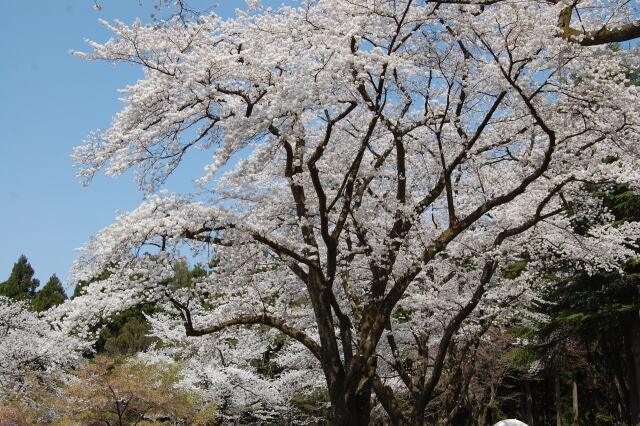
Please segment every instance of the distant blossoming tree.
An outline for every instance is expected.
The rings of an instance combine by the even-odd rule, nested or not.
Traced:
[[[197,394],[180,385],[181,378],[179,365],[171,363],[151,362],[142,358],[119,359],[99,355],[91,362],[85,363],[82,367],[73,372],[74,379],[64,387],[64,395],[56,401],[65,416],[61,419],[68,424],[111,424],[116,425],[137,424],[144,420],[156,421],[160,419],[168,420],[175,424],[214,424],[215,417],[211,408],[202,410],[200,419],[195,411],[199,400]]]
[[[80,357],[78,350],[87,349],[89,343],[81,340],[55,328],[46,319],[31,311],[27,302],[13,300],[0,295],[0,392],[0,402],[5,392],[12,395],[19,394],[30,384],[28,377],[46,379],[49,375],[60,372],[62,367],[79,361]]]
[[[84,58],[138,64],[145,77],[124,90],[126,106],[106,131],[95,133],[73,154],[84,183],[101,170],[114,177],[132,168],[147,201],[90,240],[75,267],[76,279],[89,280],[108,270],[108,278],[91,283],[79,297],[54,309],[74,329],[142,302],[154,301],[175,314],[154,325],[169,340],[186,331],[190,343],[206,342],[212,363],[250,367],[249,359],[269,347],[280,332],[288,337],[277,355],[287,367],[291,385],[303,391],[319,377],[304,370],[310,363],[326,384],[334,425],[365,425],[370,421],[373,395],[393,424],[422,424],[452,343],[484,322],[520,312],[520,305],[536,295],[533,285],[545,262],[576,262],[588,270],[616,267],[640,234],[636,224],[610,225],[610,214],[596,201],[585,203],[585,183],[626,183],[637,189],[640,177],[637,147],[640,130],[639,88],[625,83],[625,70],[638,60],[637,50],[609,49],[606,44],[638,37],[638,17],[635,2],[511,1],[316,0],[272,12],[251,1],[251,10],[227,21],[213,14],[177,17],[150,25],[106,24],[116,37],[103,44],[93,43],[94,53],[78,53]],[[191,151],[212,157],[194,195],[155,193]],[[187,253],[193,256],[212,254],[213,271],[190,287],[171,286],[174,262]],[[505,268],[519,261],[525,265],[517,274],[506,274]],[[588,231],[574,233],[576,220]]]

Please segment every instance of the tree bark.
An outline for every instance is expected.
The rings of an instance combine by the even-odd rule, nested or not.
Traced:
[[[534,426],[535,422],[534,423],[533,408],[533,400],[531,390],[531,383],[529,380],[525,380],[524,383],[525,403],[526,407],[526,411],[527,421],[529,426]]]
[[[556,371],[554,382],[555,407],[556,413],[556,426],[562,426],[562,417],[560,383],[560,376],[559,371]]]
[[[332,395],[332,407],[333,413],[332,426],[368,426],[370,422],[371,408],[371,402],[372,384],[364,386],[361,391],[346,401],[344,399],[344,394],[340,395]],[[336,400],[334,402],[334,396],[337,396]]]
[[[630,323],[626,328],[625,343],[625,347],[628,365],[629,395],[629,420],[632,425],[640,423],[640,318],[634,316]]]
[[[624,379],[621,379],[621,375],[617,369],[616,369],[613,376],[614,380],[614,388],[616,392],[617,406],[617,414],[618,418],[623,418],[627,417],[627,407],[626,403],[629,401],[629,397],[627,389],[623,385]]]
[[[572,383],[572,399],[573,419],[574,425],[579,425],[579,410],[578,391],[578,387],[577,380],[574,376],[574,379]]]

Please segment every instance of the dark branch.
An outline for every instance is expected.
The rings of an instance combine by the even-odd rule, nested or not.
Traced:
[[[168,298],[179,311],[182,317],[187,336],[201,336],[215,333],[232,326],[261,324],[276,328],[284,334],[298,341],[308,348],[319,361],[322,361],[321,348],[317,343],[303,332],[288,325],[281,319],[266,314],[251,316],[246,316],[234,318],[206,328],[198,329],[194,328],[189,308],[183,304],[172,298]]]

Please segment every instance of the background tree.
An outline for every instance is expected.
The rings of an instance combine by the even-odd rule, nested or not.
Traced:
[[[146,304],[125,311],[118,314],[103,321],[103,324],[97,325],[102,327],[95,345],[95,349],[97,353],[105,353],[112,356],[123,355],[132,355],[145,350],[152,344],[158,340],[149,336],[150,331],[150,327],[144,316],[155,312],[154,306],[150,304]]]
[[[64,366],[71,365],[78,361],[81,351],[88,349],[89,343],[56,328],[47,320],[40,317],[30,309],[26,301],[19,302],[0,295],[0,393],[7,391],[20,394],[24,388],[29,386],[25,378],[46,380],[50,375],[58,374]]]
[[[46,285],[36,292],[33,300],[31,304],[31,309],[37,312],[41,312],[63,303],[67,298],[65,291],[58,277],[55,274],[50,277]]]
[[[4,282],[0,283],[0,296],[3,296],[11,298],[15,300],[31,300],[35,295],[36,290],[39,286],[39,280],[33,278],[34,271],[25,255],[21,255],[13,267],[9,278]]]
[[[566,278],[558,279],[545,298],[553,303],[541,305],[551,320],[540,328],[538,337],[544,344],[539,348],[558,372],[565,372],[568,388],[574,381],[582,390],[580,397],[584,409],[579,413],[583,422],[596,424],[597,421],[626,421],[632,424],[640,423],[640,396],[638,392],[640,384],[640,318],[638,314],[640,307],[640,268],[637,255],[612,270],[600,270],[593,274],[570,268],[555,273]],[[613,224],[640,221],[640,195],[626,185],[613,185],[608,188],[592,187],[592,196],[602,199],[611,211]],[[582,363],[566,359],[572,353],[581,354]],[[583,224],[578,221],[575,225],[579,227]],[[606,159],[615,164],[615,159]]]
[[[446,376],[466,368],[472,372],[469,396],[453,402],[444,401],[435,408],[438,413],[441,407],[472,404],[475,424],[493,423],[501,418],[496,415],[526,419],[533,413],[533,424],[572,424],[577,421],[584,424],[609,425],[620,423],[635,423],[636,407],[633,329],[638,319],[638,258],[630,258],[613,269],[587,273],[584,269],[565,265],[547,269],[543,280],[551,284],[543,287],[543,300],[534,301],[532,308],[544,314],[539,320],[528,325],[507,324],[481,338],[476,351],[469,351],[463,360],[454,360],[454,365],[447,368]],[[589,188],[582,202],[591,203],[594,198],[601,201],[610,212],[609,220],[616,224],[639,220],[640,205],[638,193],[627,186],[614,184],[605,188],[596,186]],[[577,234],[587,232],[589,225],[582,220],[574,220]],[[516,275],[526,262],[513,263],[510,273]],[[460,377],[449,386],[459,386],[464,383],[464,377]]]
[[[57,403],[64,412],[63,421],[81,422],[83,424],[106,424],[119,425],[138,424],[145,421],[155,422],[162,421],[169,421],[173,424],[215,424],[215,418],[211,416],[211,411],[206,410],[198,416],[197,407],[198,395],[178,385],[181,379],[179,366],[160,362],[152,362],[134,358],[127,360],[98,356],[91,362],[87,363],[80,369],[73,372],[77,380],[71,382],[64,388],[65,398],[57,399]]]
[[[64,375],[61,371],[44,378],[41,374],[33,373],[27,374],[24,378],[20,388],[14,388],[0,387],[0,424],[22,426],[50,424],[60,417],[60,412],[56,408],[55,398],[61,397],[61,389]]]

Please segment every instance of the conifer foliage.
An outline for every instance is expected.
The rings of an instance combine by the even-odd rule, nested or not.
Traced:
[[[34,298],[36,290],[39,286],[39,280],[33,278],[34,271],[25,255],[21,255],[13,267],[9,278],[4,282],[0,283],[0,296],[4,296],[16,300],[30,300]]]
[[[67,298],[67,297],[61,282],[55,274],[50,277],[48,282],[38,291],[36,293],[31,305],[31,309],[38,312],[45,311],[64,302]]]

